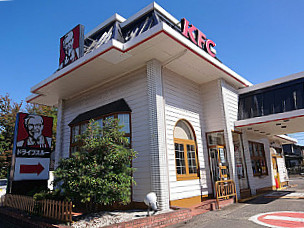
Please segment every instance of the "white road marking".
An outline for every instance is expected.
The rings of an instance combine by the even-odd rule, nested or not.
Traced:
[[[291,221],[300,222],[304,222],[304,218],[297,218],[285,216],[280,216],[268,215],[266,216],[262,219],[267,219],[278,220]]]
[[[280,213],[299,213],[303,214],[304,212],[302,211],[277,211],[273,212],[261,213],[253,216],[249,218],[249,220],[257,224],[268,227],[275,228],[286,228],[286,226],[279,226],[267,224],[264,222],[258,220],[259,217],[264,215],[266,214],[268,215],[264,217],[264,218],[268,216],[271,216],[271,214]],[[277,216],[280,217],[288,217],[286,216]],[[273,216],[275,216],[274,214]],[[290,218],[289,216],[288,218]],[[290,222],[290,219],[289,220]]]

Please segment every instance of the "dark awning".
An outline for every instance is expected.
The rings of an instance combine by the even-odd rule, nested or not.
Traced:
[[[77,124],[81,122],[88,121],[95,118],[113,113],[124,112],[132,112],[132,111],[124,99],[120,99],[116,101],[115,101],[100,107],[83,113],[78,115],[78,116],[69,123],[69,125],[73,125]]]

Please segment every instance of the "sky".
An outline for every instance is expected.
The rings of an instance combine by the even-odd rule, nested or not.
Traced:
[[[177,19],[185,18],[204,33],[210,39],[216,43],[217,57],[227,66],[254,84],[304,71],[304,33],[303,18],[304,0],[207,0],[189,0],[185,1],[175,0],[160,0],[156,2]],[[78,24],[84,25],[86,34],[115,13],[127,18],[131,16],[152,2],[148,0],[115,0],[111,1],[93,0],[16,0],[6,1],[0,0],[0,23],[1,27],[0,46],[0,76],[1,82],[0,95],[9,94],[13,100],[19,102],[24,100],[30,93],[30,88],[53,73],[58,68],[59,56],[59,39],[71,29]],[[299,137],[304,139],[303,133]]]

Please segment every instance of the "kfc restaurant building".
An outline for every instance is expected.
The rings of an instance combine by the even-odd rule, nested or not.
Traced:
[[[172,207],[198,203],[208,197],[214,197],[214,185],[216,181],[230,179],[235,180],[238,196],[242,198],[285,185],[288,179],[284,164],[284,158],[281,152],[282,144],[296,142],[283,134],[299,131],[298,126],[302,119],[302,106],[298,105],[291,110],[285,108],[280,112],[274,109],[265,114],[264,107],[260,101],[264,98],[263,93],[276,91],[293,80],[301,80],[302,74],[285,78],[255,86],[220,62],[216,57],[215,44],[209,37],[193,26],[185,19],[179,21],[154,2],[128,19],[115,14],[81,39],[82,26],[61,38],[61,47],[60,70],[31,88],[32,95],[27,98],[27,102],[58,106],[57,141],[55,154],[56,162],[61,158],[69,157],[77,148],[74,138],[84,130],[88,121],[92,119],[99,121],[109,116],[117,117],[124,126],[124,130],[131,143],[132,148],[138,153],[137,158],[133,160],[133,165],[136,169],[134,176],[137,185],[133,186],[132,201],[142,203],[146,194],[152,191],[156,192],[161,209]],[[303,91],[300,90],[296,95],[299,105]],[[268,100],[270,106],[276,103]],[[295,97],[293,92],[289,97]]]

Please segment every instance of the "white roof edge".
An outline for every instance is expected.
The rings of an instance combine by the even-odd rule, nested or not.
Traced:
[[[42,95],[39,94],[32,94],[28,96],[27,96],[25,100],[26,102],[30,102],[28,101],[33,100],[38,97]]]
[[[276,136],[285,140],[293,142],[297,144],[298,142],[298,140],[289,136],[285,135],[276,135]]]
[[[74,62],[70,64],[64,68],[58,71],[57,71],[45,79],[41,81],[37,84],[32,87],[30,91],[33,93],[37,93],[34,91],[47,84],[64,74],[81,64],[97,55],[103,51],[113,46],[119,49],[123,49],[123,45],[121,42],[111,39],[113,40],[111,40],[105,44],[100,46],[98,49],[96,49],[84,56]]]
[[[259,124],[272,121],[279,121],[283,119],[294,117],[296,117],[304,115],[304,110],[302,109],[298,109],[300,110],[295,110],[282,113],[273,114],[265,116],[255,117],[247,119],[242,120],[238,120],[234,122],[234,126],[237,127],[242,127],[257,124]]]
[[[116,13],[109,18],[100,24],[92,30],[85,35],[85,39],[92,35],[103,28],[109,24],[114,21],[117,21],[122,23],[122,22],[126,21],[126,19],[118,14]]]
[[[300,78],[304,77],[304,71],[302,72],[300,72],[289,75],[279,78],[275,79],[265,82],[261,83],[245,88],[239,89],[239,94],[241,94],[249,92],[256,90],[266,88],[275,85],[290,81]]]
[[[35,91],[46,84],[47,84],[71,70],[81,64],[97,55],[103,51],[113,46],[116,47],[122,51],[131,47],[139,43],[147,37],[156,33],[163,29],[170,34],[190,48],[221,69],[234,77],[238,80],[247,85],[251,85],[251,83],[223,64],[209,55],[203,50],[194,44],[186,38],[166,24],[167,23],[162,22],[159,26],[155,26],[152,30],[148,30],[149,34],[145,32],[139,37],[124,44],[118,41],[113,39],[91,52],[79,59],[62,69],[56,72],[47,78],[30,88],[32,93],[40,93]],[[153,34],[151,33],[153,30]]]
[[[175,24],[178,24],[179,22],[179,20],[178,20],[170,14],[159,5],[155,2],[153,2],[147,6],[139,11],[135,14],[130,17],[125,21],[119,25],[123,28],[135,20],[139,18],[143,15],[154,9],[158,11],[170,20]]]

